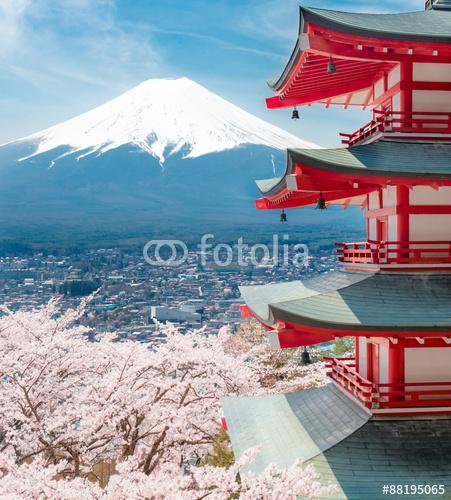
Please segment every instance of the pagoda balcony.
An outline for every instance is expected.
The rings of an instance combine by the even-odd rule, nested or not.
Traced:
[[[434,139],[451,140],[451,113],[445,112],[406,112],[384,111],[376,110],[374,113],[374,118],[368,123],[352,133],[339,133],[343,137],[342,142],[350,147],[361,144],[384,138],[408,139],[410,140],[414,139],[423,140]]]
[[[335,243],[339,261],[343,263],[356,264],[390,265],[395,264],[433,265],[446,264],[451,264],[451,241],[412,241],[407,243],[391,241],[378,242],[370,240],[366,242],[359,242],[347,243],[339,242]]]
[[[362,377],[356,370],[355,358],[339,358],[325,357],[329,377],[341,388],[356,399],[374,415],[388,413],[409,413],[414,408],[422,408],[426,414],[430,408],[431,413],[440,413],[440,407],[445,413],[451,408],[451,382],[421,382],[399,383],[375,383]]]

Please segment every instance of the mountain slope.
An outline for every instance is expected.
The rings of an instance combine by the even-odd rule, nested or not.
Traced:
[[[256,211],[254,201],[259,194],[253,180],[281,175],[285,168],[287,147],[305,147],[314,146],[244,111],[186,78],[175,80],[149,80],[104,105],[58,125],[0,147],[0,234],[9,239],[19,230],[30,238],[38,232],[48,239],[54,230],[70,239],[75,232],[82,238],[87,233],[146,235],[150,233],[168,237],[178,237],[178,227],[192,235],[194,229],[205,232],[220,231],[227,226],[246,234],[265,222],[278,223],[278,214],[271,211]],[[332,212],[326,217],[314,210],[305,209],[289,212],[290,224],[326,223],[332,219]]]
[[[207,154],[233,149],[245,144],[262,145],[281,150],[291,147],[314,147],[314,145],[306,142],[252,115],[209,91],[202,86],[186,78],[148,80],[127,92],[101,106],[60,124],[14,142],[33,142],[37,147],[33,152],[21,159],[27,159],[66,145],[67,151],[52,158],[53,163],[63,155],[76,154],[78,159],[94,153],[103,153],[127,144],[132,144],[156,158],[162,165],[168,156],[181,152],[183,158],[194,158]]]

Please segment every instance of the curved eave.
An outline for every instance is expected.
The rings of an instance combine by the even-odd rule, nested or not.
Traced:
[[[351,148],[342,148],[317,150],[322,152],[316,155],[312,150],[300,149],[289,149],[290,165],[298,164],[324,171],[355,177],[367,176],[371,177],[423,179],[428,180],[451,180],[451,144],[418,143],[379,141],[379,142]],[[446,158],[449,162],[440,169],[432,157],[427,158],[424,152],[436,149],[436,146],[448,149],[444,157],[439,158],[440,162]],[[366,159],[364,154],[358,154],[363,151],[382,147],[386,149],[386,154],[380,154],[376,150],[372,157]],[[429,171],[424,168],[430,166]],[[335,161],[334,157],[338,157]]]
[[[300,6],[299,15],[299,19],[298,34],[295,45],[293,49],[287,64],[278,78],[267,80],[267,84],[272,90],[277,91],[280,89],[288,78],[292,70],[296,65],[302,53],[301,44],[301,35],[304,31],[304,21],[303,12],[304,8]]]
[[[372,84],[396,63],[405,60],[423,62],[449,62],[451,51],[451,11],[425,11],[395,14],[362,14],[301,7],[299,29],[295,46],[287,64],[279,77],[267,82],[270,87],[278,96],[267,99],[267,107],[274,108],[308,104],[318,102],[329,104],[357,105],[365,107],[370,103]],[[337,69],[336,74],[327,75],[327,64],[330,56],[333,56]],[[357,44],[361,46],[361,50],[356,49]],[[318,86],[311,84],[316,81]]]
[[[267,85],[276,92],[280,91],[291,76],[293,71],[297,66],[302,56],[307,54],[308,50],[303,50],[308,47],[308,38],[306,34],[307,28],[307,23],[311,22],[315,18],[321,19],[321,16],[315,16],[313,9],[309,9],[301,6],[300,8],[298,34],[295,45],[293,49],[287,64],[278,78],[267,80]],[[318,25],[326,27],[329,24],[326,19],[323,23],[319,22]],[[346,33],[346,30],[339,29],[340,32]]]
[[[437,43],[451,43],[451,11],[437,10],[382,14],[358,13],[301,7],[301,14],[303,21],[343,33],[371,38],[430,42]]]
[[[291,197],[293,204],[297,195],[299,201],[298,206],[310,204],[316,201],[312,196],[321,191],[330,193],[325,199],[329,201],[362,194],[361,190],[367,188],[373,189],[375,185],[385,185],[389,179],[395,182],[401,180],[407,184],[451,184],[451,144],[386,141],[382,140],[374,143],[348,148],[324,149],[289,149],[286,171],[282,177],[256,182],[264,198],[261,200],[269,200],[279,196]],[[259,208],[269,208],[261,201]],[[351,187],[356,181],[360,189]],[[306,178],[302,172],[310,174]],[[280,208],[277,205],[270,208]]]
[[[416,333],[421,334],[441,332],[442,333],[447,333],[451,332],[451,325],[434,325],[422,326],[410,325],[388,324],[364,324],[345,322],[323,321],[316,318],[288,312],[282,308],[275,306],[270,306],[271,314],[274,319],[274,324],[281,322],[287,323],[298,327],[301,331],[307,327],[312,327],[316,329],[316,333],[319,334],[332,330],[341,334],[348,331],[355,332],[364,332],[364,334],[369,332],[390,334],[395,333],[402,333],[409,334]],[[305,333],[312,333],[311,330]]]
[[[422,275],[408,274],[396,275],[381,273],[336,272],[311,280],[240,288],[242,295],[249,308],[258,319],[268,325],[303,335],[308,335],[314,340],[315,335],[322,336],[332,331],[340,335],[350,331],[363,333],[372,332],[387,334],[396,332],[401,334],[451,332],[451,275]]]

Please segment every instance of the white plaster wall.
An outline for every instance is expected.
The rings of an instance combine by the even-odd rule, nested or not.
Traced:
[[[369,193],[369,209],[372,210],[380,208],[379,205],[379,195],[377,191],[376,191]]]
[[[388,86],[389,89],[395,85],[400,81],[400,65],[397,65],[394,69],[389,72],[387,80]]]
[[[374,85],[374,97],[377,98],[381,96],[384,92],[384,78],[379,79]]]
[[[412,103],[413,111],[428,111],[447,112],[451,111],[451,91],[435,91],[413,90]]]
[[[410,241],[451,241],[451,214],[428,215],[412,214],[409,221]]]
[[[445,348],[420,348],[405,348],[405,383],[418,382],[444,382],[451,381],[451,348],[443,347]]]
[[[369,229],[368,227],[369,232],[368,239],[371,240],[376,240],[376,219],[374,218],[370,219],[369,220]]]
[[[405,349],[405,383],[420,382],[446,382],[451,381],[451,348],[409,348]],[[439,386],[410,386],[409,390],[451,390],[451,385]],[[422,396],[423,400],[432,399],[449,399],[449,395],[438,396],[432,395],[430,396]]]
[[[392,110],[396,112],[397,110],[399,113],[401,105],[400,104],[400,93],[398,92],[392,96]]]
[[[410,192],[410,205],[451,205],[451,187],[447,186],[440,187],[438,190],[428,186],[415,186]]]
[[[358,338],[359,346],[359,364],[358,362],[359,369],[359,373],[362,377],[367,378],[368,372],[368,368],[367,363],[368,365],[367,352],[367,339],[364,337],[360,337]]]
[[[451,64],[439,63],[413,63],[413,81],[426,81],[447,82],[451,81]]]
[[[384,383],[388,383],[388,345],[380,344],[379,347],[379,383],[384,384]]]
[[[396,205],[396,187],[392,186],[388,186],[382,190],[382,193],[383,207],[392,207]]]
[[[387,229],[388,235],[388,240],[391,241],[396,241],[398,240],[397,235],[397,219],[396,215],[390,215],[392,216],[388,216],[388,231]]]

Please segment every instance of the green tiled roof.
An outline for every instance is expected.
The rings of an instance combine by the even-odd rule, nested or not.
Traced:
[[[405,273],[395,274],[339,271],[323,275],[312,281],[275,284],[247,287],[241,287],[242,296],[253,313],[266,324],[274,324],[278,321],[335,329],[386,331],[451,331],[451,274],[435,274],[421,275]]]
[[[262,193],[271,191],[274,187],[278,185],[283,179],[283,177],[276,177],[274,178],[258,180],[255,181],[259,189]]]
[[[298,280],[294,281],[268,285],[261,285],[240,287],[241,294],[246,303],[257,317],[265,323],[271,323],[275,322],[271,309],[269,305],[281,303],[287,303],[298,300],[310,298],[324,293],[336,291],[372,276],[372,273],[333,272],[326,275],[322,275],[303,281]]]
[[[443,43],[451,42],[451,11],[441,10],[434,10],[385,14],[363,13],[356,13],[301,7],[301,15],[303,20],[321,26],[327,27],[341,32],[377,38],[398,39],[403,39],[419,41],[435,41]]]
[[[285,186],[285,176],[293,173],[294,164],[297,163],[323,170],[357,175],[425,178],[432,179],[451,179],[451,143],[434,143],[381,140],[373,143],[347,148],[321,149],[289,149],[287,167],[284,177],[257,181],[257,185],[263,194],[268,195],[278,191]]]
[[[451,43],[451,10],[436,10],[383,14],[346,12],[306,7],[300,7],[299,34],[305,33],[305,23],[310,23],[344,33],[369,37],[396,40],[409,40],[423,42]],[[274,89],[278,89],[285,81],[292,68],[302,53],[301,37],[299,35],[296,43],[287,65],[280,76],[273,80],[268,81],[268,85]]]
[[[247,467],[247,471],[258,473],[264,470],[269,463],[275,463],[279,468],[289,467],[298,459],[306,461],[320,454],[349,436],[368,421],[370,415],[332,385],[332,383],[320,388],[296,393],[253,397],[227,397],[222,399],[222,406],[235,454],[238,458],[243,452],[252,447],[261,446],[261,451],[254,462]],[[273,429],[268,433],[269,428]]]
[[[367,413],[331,384],[323,387],[290,394],[240,398],[224,398],[222,402],[223,410],[235,455],[239,457],[248,448],[261,446],[262,450],[254,463],[247,467],[243,472],[261,473],[269,464],[274,463],[280,467],[288,467],[300,458],[306,464],[313,464],[320,475],[323,484],[335,483],[340,490],[331,498],[354,500],[373,500],[386,499],[390,495],[383,495],[382,488],[384,484],[403,484],[410,485],[439,484],[445,487],[446,493],[438,498],[451,498],[451,419],[415,419],[383,420],[369,419]],[[408,495],[409,499],[418,500],[426,496]],[[391,498],[402,498],[393,494]]]
[[[444,485],[445,494],[436,498],[451,499],[451,473],[449,465],[451,460],[451,419],[394,420],[382,421],[373,419],[335,446],[330,448],[307,463],[312,463],[320,474],[324,483],[333,482],[339,485],[340,491],[334,498],[353,500],[380,500],[388,498],[381,490],[385,484],[403,484],[408,485],[433,484]],[[392,498],[408,498],[414,500],[424,500],[425,495],[393,495]]]

